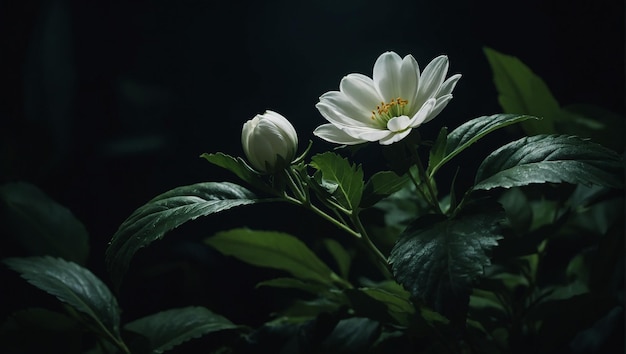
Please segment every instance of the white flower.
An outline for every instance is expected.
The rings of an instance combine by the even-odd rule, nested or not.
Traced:
[[[273,111],[267,110],[264,114],[258,115],[244,123],[242,130],[242,141],[243,149],[251,165],[259,172],[271,173],[287,166],[278,166],[279,160],[279,155],[284,163],[290,163],[294,159],[298,144],[298,139],[296,131],[290,122],[280,114]]]
[[[377,141],[383,145],[388,145],[404,139],[412,130],[436,117],[452,98],[451,92],[462,75],[456,74],[444,81],[449,65],[447,56],[443,55],[432,60],[421,73],[417,62],[411,54],[402,58],[394,52],[386,52],[379,56],[374,65],[372,78],[359,74],[353,73],[346,76],[340,81],[340,90],[327,92],[321,96],[316,107],[322,115],[329,123],[317,127],[314,132],[315,135],[329,142],[349,145]]]

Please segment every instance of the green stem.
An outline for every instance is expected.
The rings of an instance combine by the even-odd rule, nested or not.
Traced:
[[[319,216],[326,220],[330,222],[337,227],[342,230],[357,238],[361,238],[361,235],[343,223],[307,201],[304,201],[297,199],[285,194],[282,196],[286,201],[296,205],[302,206],[312,211]]]
[[[358,231],[362,238],[362,240],[365,246],[371,253],[374,257],[376,263],[386,278],[393,278],[392,273],[389,268],[389,264],[386,257],[383,254],[376,246],[372,241],[368,235],[366,230],[363,225],[358,214],[359,213],[354,213],[351,219]]]
[[[337,219],[311,203],[310,196],[305,184],[300,181],[300,177],[295,170],[284,170],[284,172],[289,189],[291,190],[295,197],[291,197],[285,191],[282,197],[288,202],[305,207],[342,230],[362,241],[365,247],[372,255],[375,259],[375,262],[387,278],[391,278],[391,273],[389,269],[389,265],[386,258],[375,245],[368,236],[366,231],[360,220],[358,213],[346,209],[332,200],[324,199],[320,198],[323,204],[335,213],[337,217]],[[340,212],[342,212],[348,216],[357,230],[352,229],[343,218]]]
[[[431,181],[426,174],[420,158],[417,152],[417,148],[413,146],[408,147],[413,156],[416,160],[416,165],[420,179],[422,183],[426,184],[426,189],[430,196],[431,197],[426,199],[428,199],[430,203],[439,214],[444,214],[440,206],[435,192],[432,186]]]
[[[300,182],[301,181],[295,182],[290,170],[282,170],[288,185],[293,194],[295,195],[297,200],[304,202],[308,202],[309,198],[308,197],[308,193],[305,192],[304,188]]]

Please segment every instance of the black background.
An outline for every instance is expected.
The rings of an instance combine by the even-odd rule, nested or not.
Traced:
[[[374,61],[383,52],[391,49],[402,55],[413,54],[422,67],[438,54],[448,54],[451,74],[463,73],[449,107],[436,119],[422,128],[422,135],[432,140],[441,124],[453,128],[468,119],[500,112],[490,70],[481,48],[486,46],[519,58],[545,80],[560,103],[591,103],[624,115],[624,1],[406,1],[210,1],[86,1],[53,0],[47,1],[3,1],[0,14],[0,87],[0,182],[29,181],[75,213],[91,235],[90,269],[109,282],[103,266],[106,244],[120,224],[133,210],[155,196],[177,186],[206,181],[236,180],[233,176],[199,158],[200,153],[220,151],[241,157],[240,128],[245,121],[269,108],[290,118],[299,133],[301,149],[312,139],[314,153],[333,147],[312,135],[313,128],[325,122],[314,106],[322,93],[337,89],[342,76],[353,71],[370,75]],[[215,261],[209,250],[194,248],[192,240],[202,239],[217,230],[237,226],[277,228],[301,235],[315,237],[333,230],[300,210],[278,206],[248,209],[206,219],[176,231],[172,237],[137,254],[136,265],[179,259],[196,262],[198,271],[195,279],[180,280],[175,272],[152,283],[133,284],[131,274],[120,300],[128,319],[178,305],[203,304],[240,322],[261,321],[264,303],[255,309],[247,308],[247,294],[265,294],[252,288],[259,274],[228,260]],[[455,162],[470,170],[482,157]],[[5,250],[4,255],[21,255],[19,250]],[[378,157],[373,151],[371,161],[376,165]]]

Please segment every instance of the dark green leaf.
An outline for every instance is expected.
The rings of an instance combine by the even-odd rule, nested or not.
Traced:
[[[265,286],[281,288],[288,288],[301,290],[313,294],[318,294],[322,293],[327,290],[327,287],[316,284],[310,282],[306,282],[302,280],[294,278],[277,278],[261,282],[256,285],[258,287]]]
[[[24,182],[15,182],[0,186],[0,217],[2,229],[25,249],[29,255],[38,256],[48,255],[62,258],[84,265],[89,253],[88,234],[83,224],[75,217],[71,211],[56,202],[34,185]]]
[[[400,190],[409,180],[409,178],[407,174],[399,176],[394,172],[390,171],[381,171],[372,175],[365,185],[360,207],[366,208],[372,206],[384,198]]]
[[[327,238],[323,240],[324,244],[335,260],[339,269],[340,274],[344,279],[348,279],[349,272],[351,264],[352,258],[351,256],[341,244],[337,240]]]
[[[189,340],[203,336],[209,333],[223,330],[239,328],[238,326],[222,316],[218,315],[203,307],[188,307],[184,308],[174,309],[164,311],[138,319],[125,325],[125,329],[138,333],[148,338],[150,342],[153,353],[161,353]]]
[[[484,268],[491,263],[487,254],[500,238],[500,224],[504,217],[503,211],[497,204],[485,201],[478,211],[470,209],[452,219],[448,219],[444,216],[429,214],[417,219],[402,234],[390,254],[390,261],[396,280],[416,298],[424,301],[426,305],[447,316],[466,309],[473,280],[483,274]]]
[[[445,150],[445,154],[439,158],[435,158],[436,163],[429,163],[428,173],[432,177],[442,166],[471,145],[488,134],[499,129],[513,124],[531,119],[537,119],[539,118],[527,115],[513,114],[495,114],[497,115],[479,117],[466,122],[454,130],[447,136]],[[436,154],[440,155],[443,153],[439,152]]]
[[[70,305],[73,309],[86,315],[88,319],[112,338],[121,341],[119,332],[120,314],[117,300],[103,282],[87,269],[80,266],[75,263],[66,261],[62,259],[46,256],[44,257],[10,258],[3,260],[9,267],[17,272],[32,285],[56,297],[61,301]]]
[[[434,166],[439,165],[444,157],[446,153],[448,131],[447,127],[442,127],[440,130],[438,135],[432,147],[429,152],[429,158],[427,172],[431,172]]]
[[[385,305],[390,316],[397,320],[401,324],[406,325],[410,316],[415,313],[415,309],[410,300],[410,296],[407,291],[405,296],[401,296],[389,292],[380,288],[361,288],[358,290],[366,294],[370,297],[380,302]]]
[[[562,107],[561,113],[565,117],[560,121],[556,122],[556,126],[559,133],[589,138],[595,142],[619,152],[624,151],[624,136],[625,122],[624,117],[600,107],[586,104],[573,104]]]
[[[133,212],[121,225],[113,237],[106,251],[106,264],[114,282],[118,286],[132,258],[136,251],[163,237],[165,233],[188,221],[239,206],[253,204],[264,200],[257,199],[253,193],[241,186],[227,182],[206,182],[176,188],[158,196]]]
[[[537,183],[559,183],[563,182],[575,184],[579,183],[589,185],[593,184],[616,188],[622,188],[624,166],[622,158],[613,151],[595,143],[572,136],[556,135],[539,135],[523,138],[508,144],[491,153],[481,164],[476,175],[474,190],[486,190],[500,187],[507,188]]]
[[[322,173],[322,182],[331,184],[337,187],[333,195],[342,206],[349,210],[353,210],[359,206],[364,186],[362,167],[353,165],[346,159],[337,154],[330,152],[326,152],[312,157],[311,166],[318,170]]]
[[[560,116],[560,106],[543,80],[534,73],[522,62],[518,58],[500,53],[490,48],[483,48],[494,75],[493,80],[499,95],[498,99],[504,113],[525,114],[545,118],[541,120],[531,120],[521,123],[528,135],[556,133],[554,123]]]
[[[380,331],[380,323],[368,318],[353,317],[341,320],[327,338],[321,344],[320,353],[365,353],[375,341]]]
[[[519,235],[524,235],[529,231],[533,220],[533,212],[529,201],[520,188],[511,188],[503,193],[500,197],[499,201],[505,209],[508,221],[515,232]]]
[[[232,172],[242,180],[259,189],[268,192],[272,192],[271,188],[263,181],[257,173],[253,172],[251,168],[246,163],[242,158],[235,158],[223,153],[219,152],[214,154],[204,153],[200,156],[210,162],[218,166],[226,169]]]
[[[283,270],[302,280],[307,280],[329,285],[333,283],[333,279],[340,278],[325,264],[301,241],[295,237],[288,234],[271,231],[259,231],[242,228],[221,232],[205,240],[206,243],[226,255],[232,256],[240,260],[253,265]]]

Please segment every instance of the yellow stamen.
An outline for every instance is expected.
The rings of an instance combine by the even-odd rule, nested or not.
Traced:
[[[376,106],[376,109],[372,111],[371,119],[375,121],[378,120],[382,125],[386,126],[387,122],[392,118],[397,116],[404,115],[404,110],[408,103],[408,101],[400,97],[391,100],[387,103],[383,102]]]

